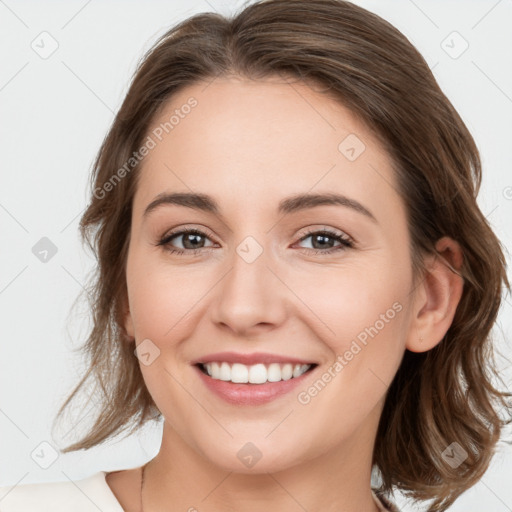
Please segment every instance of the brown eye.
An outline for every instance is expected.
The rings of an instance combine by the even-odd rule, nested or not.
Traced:
[[[208,235],[197,229],[190,229],[188,230],[184,230],[173,232],[168,234],[159,241],[157,245],[160,246],[164,246],[169,252],[181,254],[188,252],[195,254],[202,249],[208,249],[212,246],[204,246],[204,239],[210,240],[209,239]],[[182,247],[176,247],[170,243],[175,240],[181,240]]]
[[[310,238],[312,239],[312,247],[307,249],[315,251],[315,253],[329,254],[333,252],[353,247],[353,244],[350,238],[346,235],[327,230],[323,230],[319,231],[314,231],[310,232],[300,239],[300,243]],[[337,243],[340,245],[334,246],[332,245]]]

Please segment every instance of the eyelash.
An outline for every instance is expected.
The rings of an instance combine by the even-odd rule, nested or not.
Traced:
[[[325,235],[341,243],[341,246],[331,248],[326,250],[316,249],[300,248],[306,250],[309,255],[310,253],[327,255],[339,251],[354,247],[354,243],[351,238],[344,234],[339,234],[328,229],[321,230],[313,230],[309,231],[300,238],[299,243],[315,234],[320,234]],[[175,254],[181,255],[185,253],[190,253],[194,256],[201,252],[212,250],[212,247],[192,249],[176,249],[169,245],[171,240],[181,235],[192,234],[212,238],[210,234],[197,229],[187,229],[169,233],[162,238],[156,245],[159,246],[163,246],[165,250]]]

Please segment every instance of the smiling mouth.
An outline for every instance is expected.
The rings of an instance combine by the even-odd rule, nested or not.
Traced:
[[[308,364],[274,363],[266,364],[260,363],[251,365],[247,365],[239,363],[217,362],[208,362],[195,365],[206,375],[210,377],[214,380],[219,380],[239,384],[263,384],[284,381],[300,377],[317,366],[317,364]]]

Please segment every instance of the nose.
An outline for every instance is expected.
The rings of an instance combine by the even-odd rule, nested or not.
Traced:
[[[217,286],[210,310],[212,321],[218,326],[237,336],[253,336],[263,331],[268,331],[276,328],[285,321],[287,312],[292,309],[286,306],[291,294],[271,266],[271,262],[265,251],[260,254],[254,259],[256,247],[250,243],[246,245],[240,243],[231,260],[231,265]]]

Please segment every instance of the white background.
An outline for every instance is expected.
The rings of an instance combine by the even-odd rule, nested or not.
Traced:
[[[0,363],[0,485],[82,479],[96,472],[139,466],[158,452],[162,427],[156,425],[117,443],[111,442],[85,452],[62,455],[47,469],[40,468],[30,455],[44,441],[55,446],[50,430],[55,413],[83,370],[79,355],[71,351],[85,340],[89,325],[86,306],[69,312],[94,261],[80,244],[77,227],[87,200],[87,181],[92,162],[123,98],[138,59],[158,37],[178,21],[202,11],[233,12],[242,2],[209,0],[123,1],[30,1],[0,0],[0,152],[0,223],[1,235],[0,268],[1,354]],[[426,58],[442,88],[461,115],[477,142],[483,160],[484,180],[478,202],[505,246],[511,248],[512,186],[512,1],[358,0],[358,4],[384,17],[404,33]],[[486,476],[449,509],[454,512],[512,511],[512,447],[501,444]],[[496,332],[503,353],[511,358],[510,344],[512,301],[509,296],[501,311]],[[46,30],[59,45],[55,52],[44,60],[30,46]],[[32,252],[32,248],[42,237],[47,237],[57,246],[57,254],[44,264]],[[457,58],[451,58],[463,48],[464,41],[451,33],[456,30],[470,46]],[[398,497],[402,511],[419,510]],[[50,48],[51,40],[46,38],[45,48]]]

